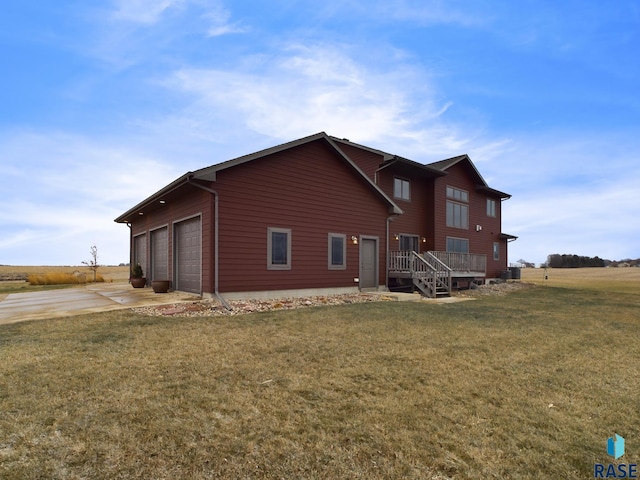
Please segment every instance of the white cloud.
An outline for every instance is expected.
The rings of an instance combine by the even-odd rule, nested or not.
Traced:
[[[180,6],[186,4],[185,0],[116,0],[115,7],[112,18],[119,21],[124,21],[146,25],[150,25],[158,22],[165,11],[173,7]]]
[[[503,204],[503,231],[521,237],[510,245],[510,260],[522,258],[539,263],[545,261],[548,254],[558,253],[598,256],[612,260],[638,256],[637,239],[640,234],[640,204],[636,201],[640,176],[639,160],[628,152],[639,151],[633,139],[625,141],[617,134],[586,135],[582,133],[576,137],[570,134],[544,138],[533,136],[513,142],[503,157],[488,163],[496,188],[501,186],[514,196]]]
[[[96,142],[79,136],[57,133],[12,132],[5,135],[0,144],[0,160],[3,176],[2,194],[4,207],[0,211],[1,238],[0,243],[0,263],[8,263],[5,259],[10,258],[12,263],[35,264],[77,264],[86,258],[91,245],[98,245],[103,262],[110,263],[126,262],[128,257],[128,228],[113,222],[116,217],[184,172],[170,166],[168,160],[152,153],[152,149],[142,152],[132,147],[113,147],[125,140]]]
[[[207,112],[215,112],[216,119],[225,119],[222,128],[246,128],[278,140],[289,140],[320,131],[345,137],[361,142],[375,142],[382,148],[395,149],[405,155],[428,152],[432,155],[459,151],[469,140],[458,133],[456,127],[442,120],[451,107],[450,102],[440,100],[437,92],[430,86],[426,72],[392,60],[368,65],[357,50],[350,51],[351,46],[319,44],[290,46],[280,53],[256,58],[235,70],[195,69],[186,68],[176,72],[167,83],[168,88],[191,94],[194,100],[185,113],[191,123],[200,123],[203,130],[219,133],[218,125],[211,125],[215,119],[206,119]]]
[[[209,7],[207,12],[202,16],[208,21],[210,25],[207,32],[209,37],[213,37],[235,33],[243,33],[249,30],[238,22],[231,22],[231,12],[219,4],[212,4]]]
[[[232,33],[240,33],[246,29],[236,22],[231,22],[231,12],[224,7],[221,0],[116,0],[111,18],[118,22],[126,22],[148,27],[159,23],[168,17],[179,15],[192,10],[194,14],[190,24],[195,25],[194,19],[202,18],[206,20],[209,25],[207,31],[208,36],[217,36]]]

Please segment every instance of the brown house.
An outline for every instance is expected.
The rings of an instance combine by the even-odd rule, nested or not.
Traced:
[[[362,289],[417,288],[427,295],[448,294],[456,283],[499,277],[506,269],[507,241],[516,238],[501,233],[501,201],[510,195],[489,188],[467,155],[425,165],[321,133],[185,174],[117,218],[115,222],[128,224],[131,230],[131,263],[142,265],[148,280],[171,279],[174,289],[226,298],[338,293]]]

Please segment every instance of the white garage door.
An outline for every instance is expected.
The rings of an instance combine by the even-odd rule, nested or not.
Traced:
[[[195,293],[201,293],[201,222],[199,217],[176,223],[174,236],[175,242],[175,289],[177,290]]]

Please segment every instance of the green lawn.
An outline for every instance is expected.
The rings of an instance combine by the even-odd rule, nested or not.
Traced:
[[[0,326],[0,478],[100,479],[325,478],[593,478],[594,462],[609,463],[605,440],[616,432],[626,438],[627,453],[618,462],[637,462],[640,457],[640,341],[640,296],[629,292],[538,286],[506,295],[450,304],[381,302],[246,315],[235,317],[185,318],[144,317],[125,311]]]

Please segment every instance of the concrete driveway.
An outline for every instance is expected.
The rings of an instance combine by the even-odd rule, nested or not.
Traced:
[[[24,293],[11,293],[0,302],[0,324],[6,324],[29,320],[48,319],[137,307],[187,302],[200,300],[200,296],[182,292],[171,292],[164,294],[157,294],[149,287],[141,289],[134,289],[127,283],[105,283],[71,288]]]

